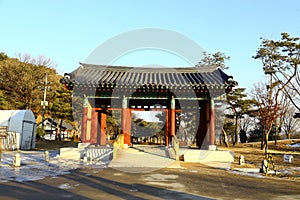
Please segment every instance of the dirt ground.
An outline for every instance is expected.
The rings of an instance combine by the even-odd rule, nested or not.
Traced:
[[[286,143],[300,142],[298,141],[282,141],[277,146],[270,144],[270,150],[274,158],[275,163],[279,171],[289,171],[293,172],[289,174],[281,174],[274,176],[254,176],[237,173],[236,174],[234,168],[259,168],[264,157],[264,152],[260,150],[260,143],[239,144],[234,147],[227,148],[223,147],[217,147],[220,149],[227,149],[235,152],[235,160],[231,166],[231,170],[227,170],[211,167],[201,164],[181,163],[182,169],[172,169],[166,168],[157,170],[150,173],[128,173],[110,168],[99,169],[91,168],[78,169],[73,171],[68,174],[56,177],[47,177],[39,181],[16,182],[12,181],[0,183],[0,199],[87,199],[198,199],[203,200],[218,199],[270,199],[275,200],[296,199],[300,199],[300,185],[299,174],[300,160],[299,149],[294,150],[286,146]],[[76,146],[77,144],[73,142],[49,141],[38,141],[36,146],[38,150],[45,149],[56,149],[67,146]],[[287,163],[283,162],[283,154],[292,154],[294,158],[292,163]],[[246,163],[243,167],[238,164],[238,159],[240,155],[244,155]]]

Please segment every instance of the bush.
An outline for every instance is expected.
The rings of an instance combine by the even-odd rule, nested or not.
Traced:
[[[45,135],[45,130],[41,127],[37,127],[36,132],[36,138],[43,138]]]

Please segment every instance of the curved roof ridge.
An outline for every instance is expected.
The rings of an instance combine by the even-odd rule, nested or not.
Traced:
[[[196,72],[212,72],[216,70],[217,70],[218,67],[216,66],[210,65],[212,66],[205,65],[198,67],[153,67],[146,67],[142,66],[138,67],[129,66],[125,66],[105,65],[101,65],[84,63],[80,63],[80,67],[81,69],[90,68],[98,68],[99,70],[101,69],[107,71],[113,70],[114,71],[128,71],[133,69],[138,72],[157,72],[157,70],[165,72],[169,72],[173,70],[176,71],[183,73]]]

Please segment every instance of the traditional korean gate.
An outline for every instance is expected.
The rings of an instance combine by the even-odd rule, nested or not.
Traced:
[[[80,67],[70,74],[67,74],[61,81],[68,89],[74,89],[74,96],[78,95],[84,98],[82,121],[82,141],[101,145],[105,144],[106,122],[104,110],[117,109],[121,110],[121,133],[124,137],[124,144],[130,145],[131,141],[131,111],[141,109],[149,109],[156,104],[161,104],[166,113],[166,140],[165,145],[169,144],[171,136],[176,135],[176,110],[186,109],[196,111],[197,115],[197,122],[198,127],[195,133],[197,144],[200,148],[206,137],[210,145],[215,145],[215,126],[214,101],[223,99],[225,94],[230,91],[236,84],[232,77],[227,75],[220,69],[215,67],[183,68],[139,68],[81,64]]]

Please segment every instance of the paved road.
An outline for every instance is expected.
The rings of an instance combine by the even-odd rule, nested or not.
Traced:
[[[86,169],[76,170],[69,174],[57,177],[49,177],[39,181],[29,182],[10,182],[0,183],[0,199],[78,199],[176,199],[202,199],[206,200],[211,199],[291,199],[300,199],[300,182],[292,181],[271,177],[266,177],[260,178],[249,176],[235,174],[225,170],[213,168],[199,164],[183,164],[183,169],[162,169],[146,173],[126,173],[125,170],[119,171],[111,168],[107,168],[102,170],[96,169]]]

